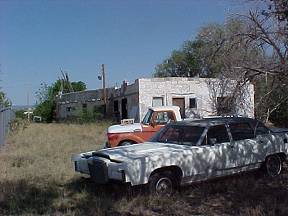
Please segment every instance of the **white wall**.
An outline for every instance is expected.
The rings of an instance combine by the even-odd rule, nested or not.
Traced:
[[[140,118],[143,118],[149,106],[152,106],[152,98],[155,97],[159,97],[159,96],[164,98],[164,105],[172,106],[172,101],[173,97],[181,97],[185,98],[185,112],[186,118],[193,118],[209,116],[217,114],[215,103],[215,97],[230,95],[229,94],[233,85],[230,80],[229,85],[224,88],[221,84],[218,79],[198,78],[174,78],[170,77],[168,78],[159,78],[143,79],[139,79],[139,98],[140,114]],[[236,111],[235,115],[242,115],[250,117],[254,117],[254,88],[252,84],[248,84],[241,94],[244,94],[237,100],[237,104],[241,102],[242,104],[236,107]],[[196,98],[197,104],[197,109],[189,109],[189,98]]]

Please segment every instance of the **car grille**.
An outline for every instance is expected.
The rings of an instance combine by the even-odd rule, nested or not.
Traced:
[[[94,159],[92,164],[89,163],[88,165],[89,171],[91,178],[96,182],[94,183],[100,184],[104,184],[108,182],[108,169],[106,163],[100,160],[96,160]]]

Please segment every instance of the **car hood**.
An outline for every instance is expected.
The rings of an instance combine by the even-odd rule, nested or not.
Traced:
[[[109,158],[112,160],[125,161],[143,157],[159,155],[165,154],[169,154],[176,151],[181,151],[188,147],[186,147],[181,145],[171,144],[158,143],[146,142],[147,143],[133,144],[135,145],[117,147],[110,149],[103,149],[98,151],[93,155],[96,156]]]
[[[110,133],[118,133],[133,132],[138,131],[136,132],[142,131],[142,128],[141,123],[132,123],[134,124],[120,125],[113,125],[108,128],[107,132]]]

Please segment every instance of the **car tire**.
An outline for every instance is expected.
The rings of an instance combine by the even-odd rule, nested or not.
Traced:
[[[150,176],[149,181],[149,189],[150,193],[155,195],[162,196],[170,196],[174,194],[177,185],[175,179],[171,173],[169,172],[163,172],[159,173],[155,173]]]
[[[265,168],[266,174],[270,177],[276,177],[281,174],[282,168],[282,162],[281,158],[278,155],[274,154],[276,155],[272,155],[266,158],[265,163]]]
[[[129,141],[125,141],[121,143],[120,142],[119,146],[126,146],[134,144],[133,142]]]

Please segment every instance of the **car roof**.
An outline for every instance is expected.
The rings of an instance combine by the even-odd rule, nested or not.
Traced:
[[[216,125],[228,123],[237,123],[244,122],[255,123],[256,119],[254,119],[246,117],[213,117],[209,118],[197,119],[190,120],[192,119],[180,121],[179,122],[171,123],[174,125],[179,125],[196,126],[201,126],[205,127],[209,125]]]

